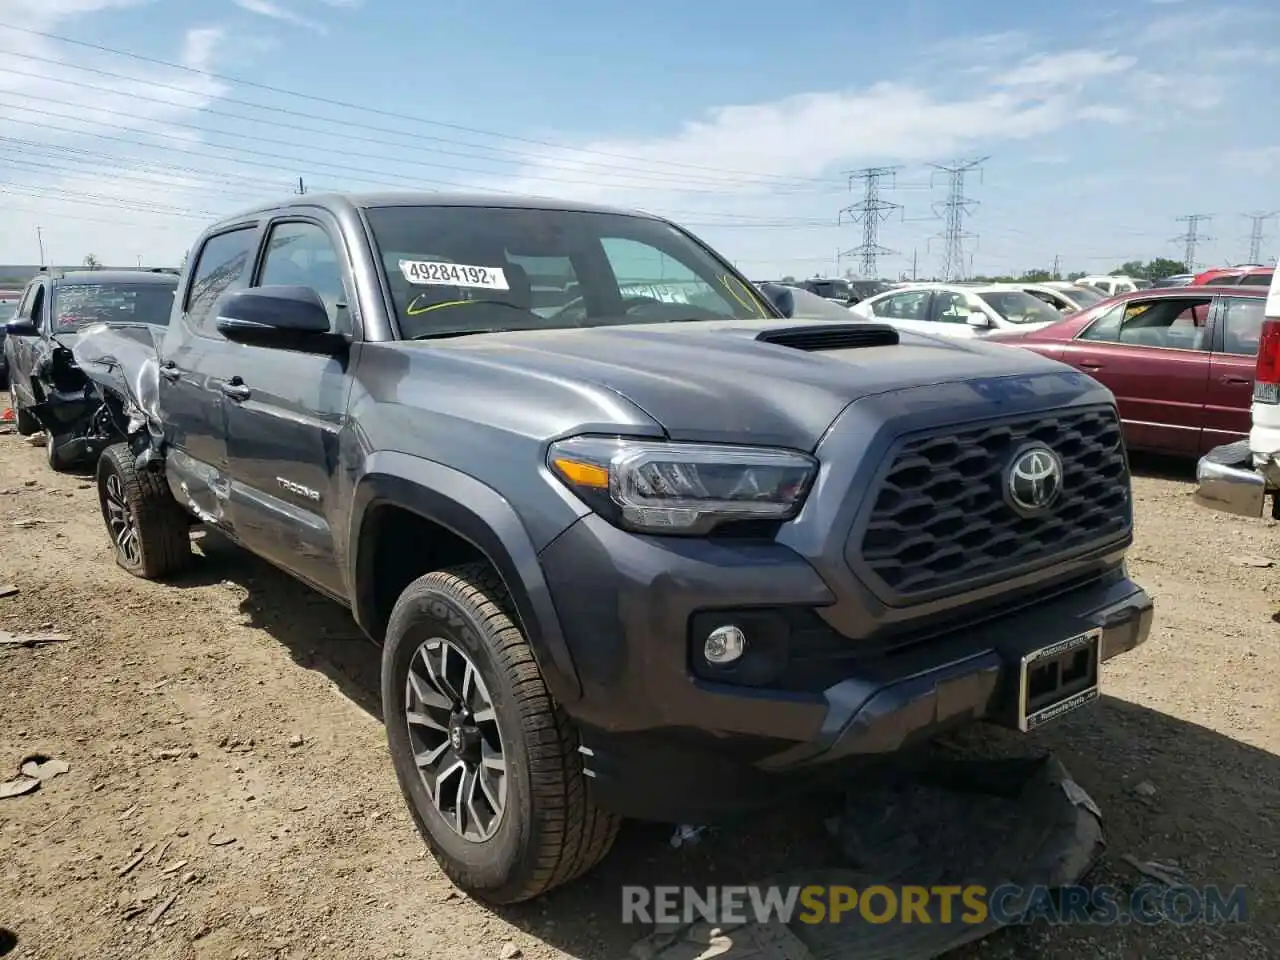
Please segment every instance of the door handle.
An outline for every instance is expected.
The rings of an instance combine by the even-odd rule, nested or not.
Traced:
[[[1095,361],[1082,360],[1078,362],[1080,367],[1089,370],[1096,370],[1101,369],[1103,365]]]
[[[171,382],[175,382],[180,379],[181,373],[174,361],[170,360],[162,363],[160,367],[160,374],[167,380]]]
[[[1221,376],[1220,381],[1225,384],[1248,384],[1252,382],[1251,378],[1228,374]]]
[[[237,402],[243,401],[249,397],[251,392],[249,387],[245,385],[240,377],[237,376],[221,383],[220,388],[224,395]]]

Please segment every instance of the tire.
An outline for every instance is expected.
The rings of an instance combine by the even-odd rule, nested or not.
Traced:
[[[26,411],[20,406],[16,394],[10,384],[10,400],[9,405],[15,415],[15,427],[18,434],[22,436],[30,436],[42,430],[40,424],[32,414]]]
[[[189,526],[185,513],[172,496],[160,473],[139,472],[136,468],[133,454],[124,442],[105,448],[98,463],[96,474],[100,507],[118,565],[142,579],[157,579],[177,573],[189,566],[192,560]],[[122,544],[120,523],[132,526],[132,535]]]
[[[56,437],[53,433],[46,431],[46,442],[45,446],[46,460],[50,468],[56,472],[63,472],[74,465],[74,459],[59,452],[59,443],[63,438]]]
[[[564,711],[550,698],[529,646],[512,619],[507,591],[492,568],[482,563],[431,573],[414,580],[402,593],[391,614],[382,656],[382,700],[390,753],[400,785],[418,829],[443,871],[456,885],[478,899],[498,906],[532,899],[589,871],[608,853],[618,832],[619,819],[596,808],[590,798],[575,731]],[[437,772],[465,753],[455,753],[442,730],[409,722],[411,665],[420,685],[425,662],[418,651],[437,639],[450,651],[452,676],[469,663],[478,678],[471,681],[472,701],[482,706],[487,696],[495,718],[485,733],[489,743],[496,729],[505,766],[505,803],[491,836],[467,838],[459,833],[448,811],[437,806],[414,756],[429,754],[433,735],[445,744]],[[486,813],[492,809],[483,781],[484,765],[473,766],[482,779],[473,789]],[[467,781],[442,777],[446,804]],[[418,718],[430,708],[437,719],[448,715],[442,708],[430,707],[415,694],[414,703]],[[479,729],[482,709],[476,708],[474,732]],[[475,826],[479,819],[468,813],[468,825]],[[455,690],[467,686],[454,680]]]

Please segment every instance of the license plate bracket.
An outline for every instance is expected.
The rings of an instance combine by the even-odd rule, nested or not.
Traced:
[[[1017,717],[1020,732],[1028,732],[1098,699],[1099,695],[1102,658],[1102,628],[1094,628],[1030,652],[1022,657],[1019,665]]]

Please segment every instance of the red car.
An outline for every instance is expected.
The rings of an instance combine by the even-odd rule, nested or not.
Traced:
[[[1254,286],[1268,288],[1272,279],[1274,267],[1250,267],[1215,268],[1198,273],[1187,285],[1192,286]]]
[[[1145,289],[1110,298],[1055,324],[1033,331],[998,331],[983,339],[1025,347],[1068,364],[1104,383],[1116,396],[1128,446],[1132,449],[1198,457],[1209,449],[1249,435],[1253,377],[1267,289],[1259,286],[1214,286]]]

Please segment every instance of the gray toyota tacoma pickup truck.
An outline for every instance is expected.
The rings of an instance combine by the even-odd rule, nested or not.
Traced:
[[[1100,664],[1147,639],[1153,604],[1123,563],[1132,532],[1130,478],[1113,396],[1092,378],[1018,348],[905,334],[871,321],[806,322],[783,311],[699,239],[661,218],[551,200],[398,194],[303,196],[225,220],[198,237],[181,280],[169,329],[156,348],[106,328],[83,331],[75,352],[130,439],[107,448],[97,468],[101,509],[121,566],[147,579],[177,574],[191,559],[190,526],[204,523],[346,606],[382,651],[382,700],[391,759],[419,829],[446,873],[465,890],[492,903],[525,900],[586,872],[608,852],[621,816],[699,825],[751,810],[975,720],[1027,730],[1098,698]]]

